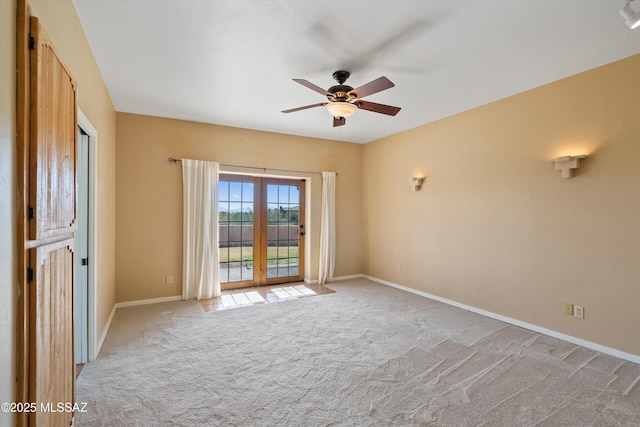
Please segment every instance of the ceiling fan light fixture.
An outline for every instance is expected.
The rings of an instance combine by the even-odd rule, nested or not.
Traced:
[[[350,75],[349,71],[339,70],[334,73],[333,77],[339,84],[326,90],[304,79],[292,79],[296,82],[312,90],[325,96],[329,102],[318,103],[281,111],[284,113],[289,113],[293,112],[321,106],[325,106],[327,110],[333,117],[333,127],[339,127],[346,124],[346,118],[351,116],[356,110],[360,109],[376,113],[394,116],[400,111],[399,107],[376,103],[362,100],[361,98],[377,93],[395,86],[389,79],[383,76],[379,78],[362,85],[355,89],[349,86],[343,84]]]
[[[631,8],[631,0],[627,0],[625,5],[620,11],[620,15],[625,19],[625,23],[630,29],[634,29],[640,27],[640,12],[636,12],[635,10]]]
[[[357,106],[353,104],[348,102],[337,101],[333,102],[327,104],[326,107],[327,111],[334,117],[338,118],[342,117],[345,118],[350,116],[357,110]]]

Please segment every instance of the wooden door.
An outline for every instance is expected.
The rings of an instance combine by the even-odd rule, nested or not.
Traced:
[[[259,285],[259,273],[261,266],[261,248],[256,242],[260,242],[260,178],[251,176],[222,174],[219,176],[218,195],[219,223],[219,261],[221,289],[234,289]]]
[[[25,0],[18,0],[18,145],[19,197],[20,206],[18,235],[20,248],[18,261],[21,290],[18,326],[18,401],[33,403],[37,411],[19,414],[18,424],[22,426],[70,426],[73,419],[73,412],[67,411],[75,402],[74,327],[74,233],[76,225],[76,185],[77,125],[76,84],[36,17],[30,17],[30,9]]]
[[[275,284],[304,280],[304,194],[305,180],[298,180],[221,174],[218,189],[220,270],[221,289],[234,289],[259,285]]]
[[[262,257],[261,284],[273,284],[290,282],[303,280],[304,275],[304,241],[305,231],[304,192],[305,182],[301,180],[296,180],[269,178],[262,178],[262,231],[261,239]]]

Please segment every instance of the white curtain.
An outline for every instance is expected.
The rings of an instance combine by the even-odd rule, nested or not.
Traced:
[[[218,186],[219,164],[215,162],[182,159],[183,179],[183,282],[182,299],[206,299],[220,295],[218,232]]]
[[[323,185],[322,192],[321,218],[320,233],[320,251],[318,280],[320,284],[333,281],[335,262],[335,198],[336,176],[336,172],[322,172]]]

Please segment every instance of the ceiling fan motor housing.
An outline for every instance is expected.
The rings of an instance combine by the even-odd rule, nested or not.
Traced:
[[[337,70],[339,71],[335,71],[332,75],[335,80],[341,85],[350,77],[350,72],[343,70]]]
[[[335,102],[350,102],[356,99],[356,95],[350,92],[354,89],[350,86],[342,84],[350,77],[350,72],[343,70],[338,70],[333,73],[333,77],[338,83],[338,85],[333,86],[327,90],[328,94],[327,97],[330,101]]]
[[[350,86],[340,84],[342,85],[335,85],[328,89],[329,94],[327,96],[328,99],[333,102],[349,102],[356,99],[356,95],[350,92],[354,89]]]

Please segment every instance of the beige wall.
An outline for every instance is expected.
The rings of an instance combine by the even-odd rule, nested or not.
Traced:
[[[361,145],[160,118],[121,113],[117,113],[117,302],[176,296],[181,294],[182,256],[182,178],[180,165],[167,162],[169,157],[211,160],[220,163],[305,171],[337,171],[337,250],[336,276],[358,274],[362,272],[361,182],[362,172]],[[321,177],[316,174],[290,174],[267,171],[266,173],[280,176],[285,175],[308,178],[307,197],[310,201],[307,236],[310,240],[309,267],[308,279],[317,279],[321,190]],[[174,284],[165,284],[165,275],[174,275]],[[222,166],[221,171],[243,171]]]
[[[363,154],[364,274],[469,305],[640,356],[640,280],[640,130],[640,56],[636,56],[365,145]],[[573,179],[562,179],[550,160],[560,155],[589,154]],[[584,306],[584,320],[563,315],[564,301]],[[406,179],[422,172],[428,176],[421,192],[411,192]]]
[[[15,402],[15,350],[17,293],[17,269],[16,246],[17,219],[15,210],[16,190],[16,104],[15,80],[16,58],[15,52],[16,40],[16,4],[12,1],[0,1],[0,174],[0,344],[0,402]],[[0,426],[11,426],[15,424],[15,418],[9,413],[0,412]]]
[[[96,239],[97,245],[96,264],[96,292],[97,306],[96,319],[97,339],[103,333],[115,303],[115,131],[116,117],[114,108],[74,6],[71,0],[29,0],[33,14],[39,18],[65,63],[77,81],[78,89],[78,105],[98,132],[97,151],[97,192],[96,196],[97,210]]]

